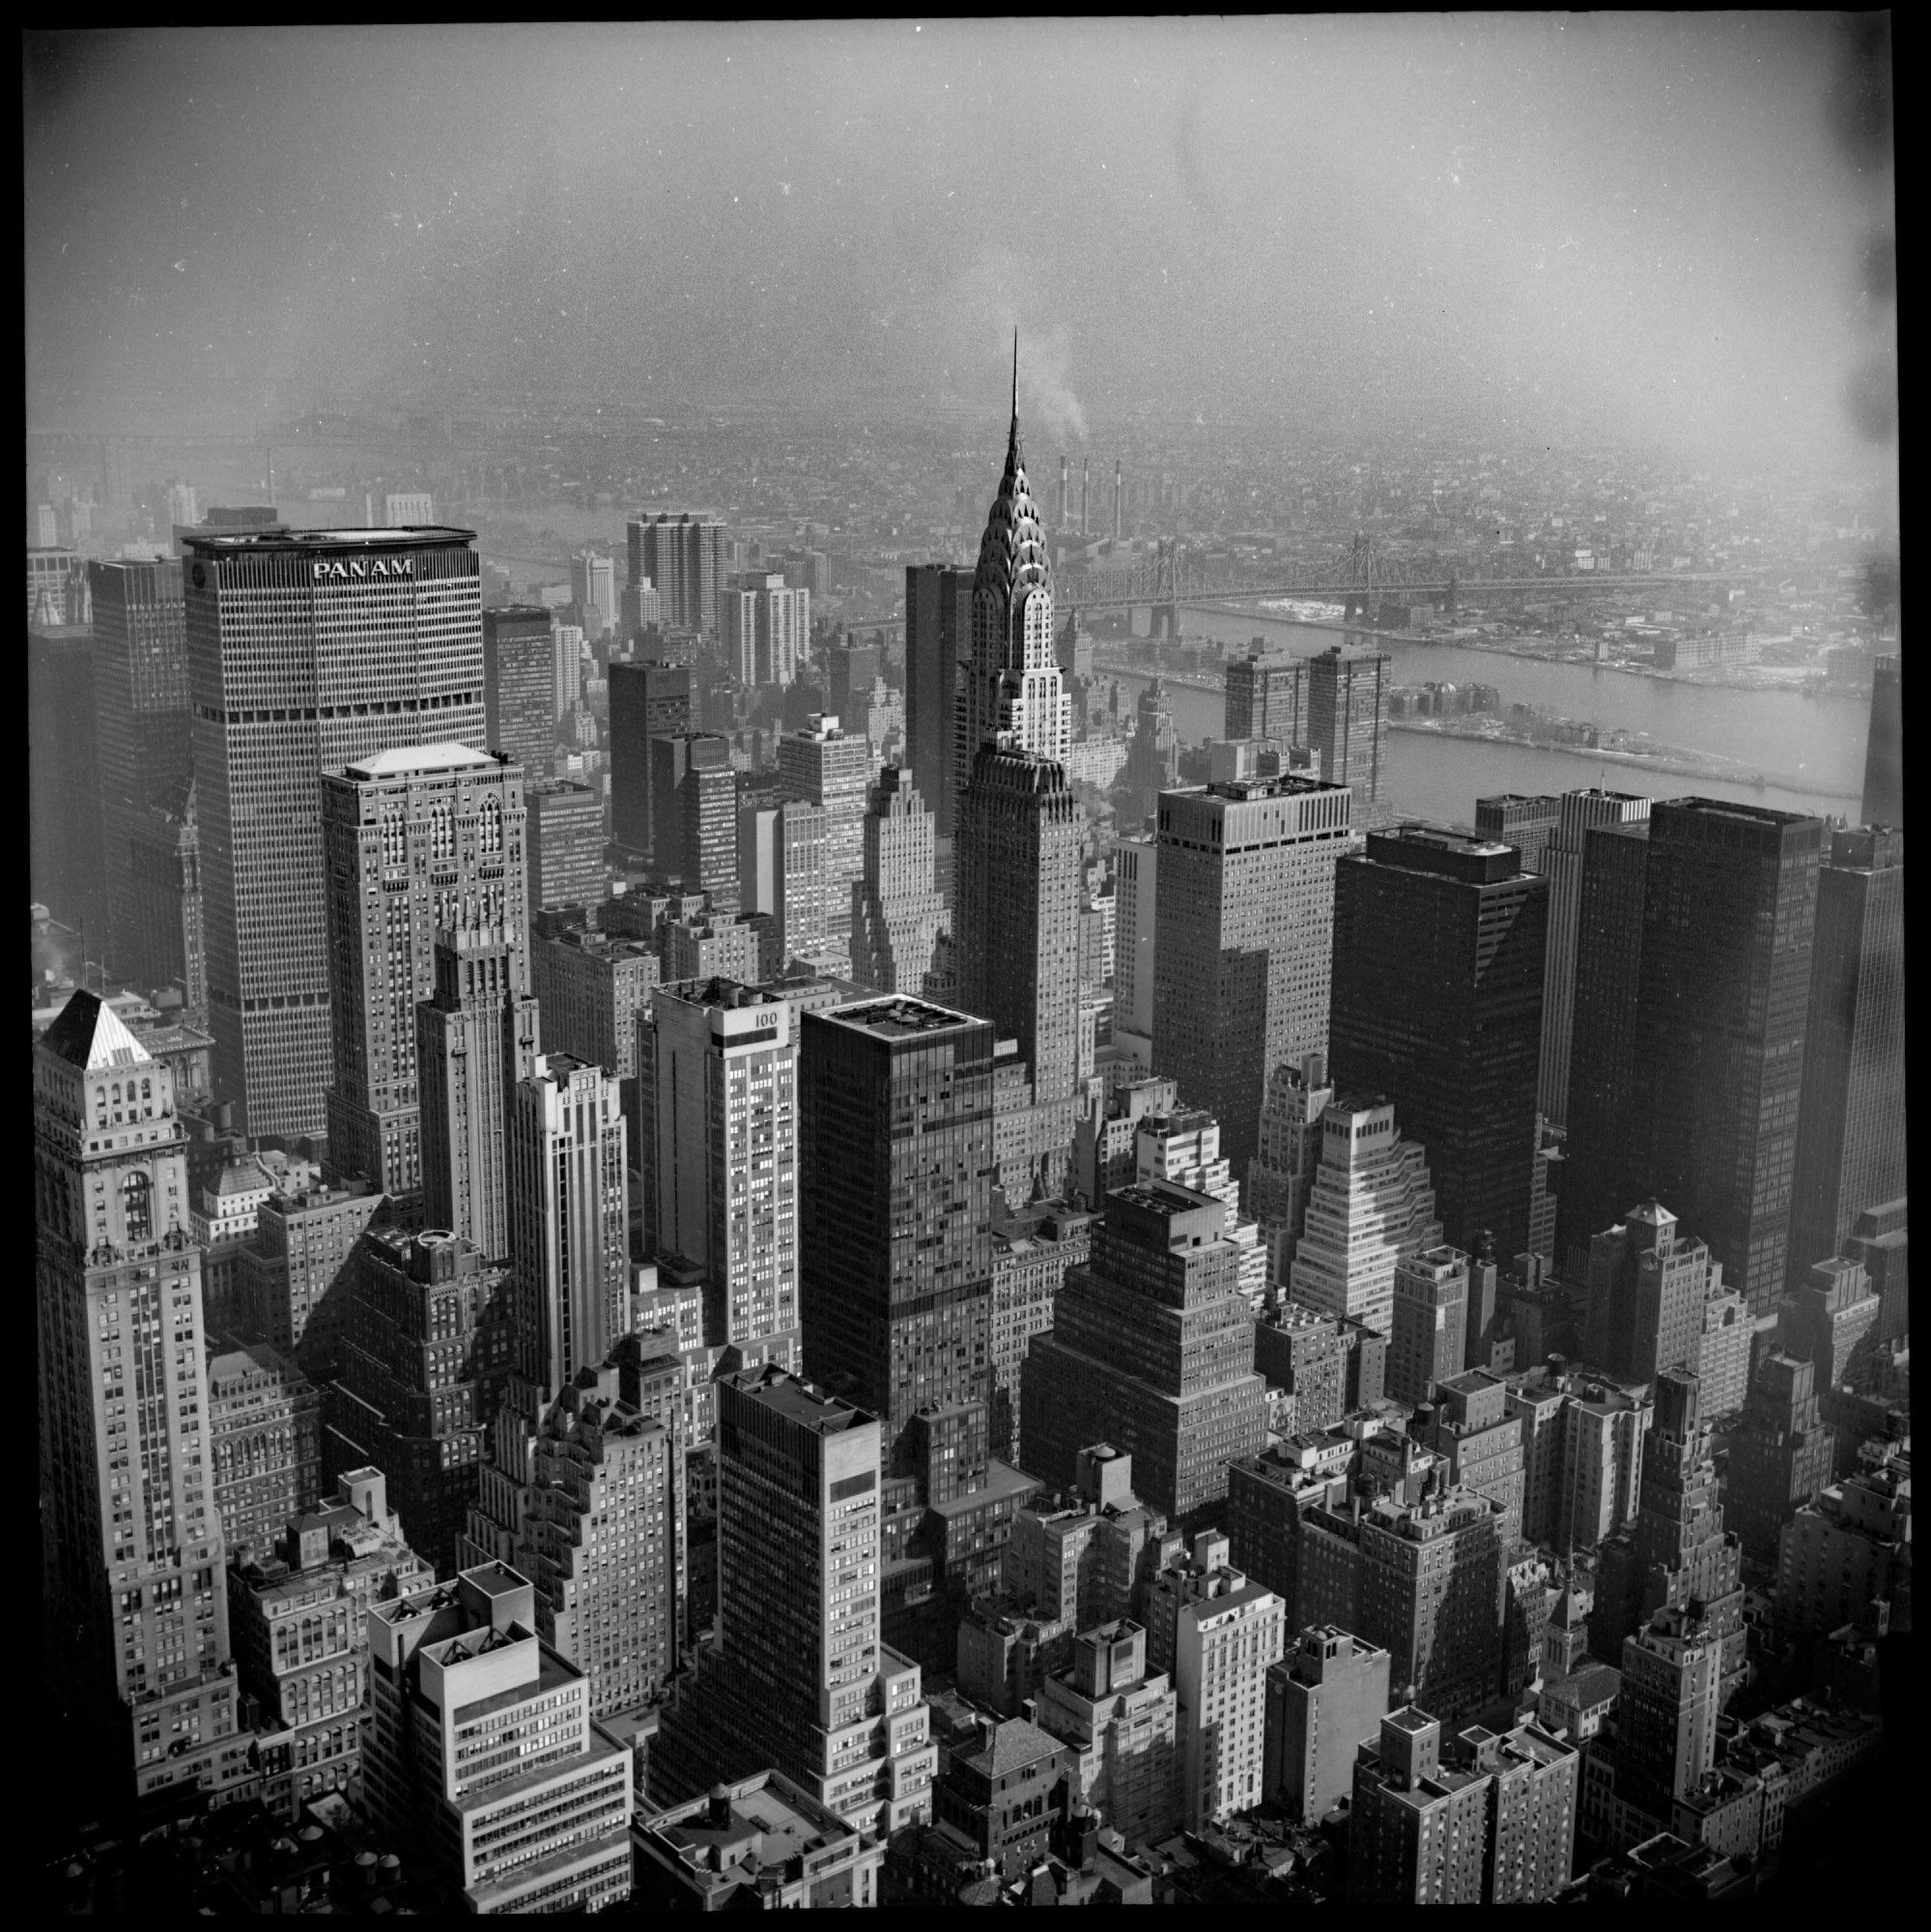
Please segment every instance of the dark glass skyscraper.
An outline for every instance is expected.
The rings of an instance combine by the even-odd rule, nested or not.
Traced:
[[[1662,1200],[1708,1242],[1730,1286],[1746,1296],[1753,1315],[1769,1312],[1786,1278],[1823,823],[1814,817],[1690,797],[1657,804],[1651,817],[1637,1013],[1635,1109],[1630,1127],[1644,1163],[1642,1195]]]
[[[649,866],[654,860],[651,740],[660,735],[680,735],[693,730],[691,667],[653,661],[612,662],[609,670],[611,759],[611,838],[637,865]]]
[[[193,860],[182,866],[182,834],[192,775],[191,716],[184,628],[181,562],[170,560],[94,562],[88,567],[95,637],[95,680],[103,855],[108,897],[107,957],[113,968],[147,989],[187,979],[186,942],[199,934],[200,911],[183,908],[185,891],[198,899]]]
[[[931,806],[939,838],[952,836],[956,784],[953,772],[954,701],[957,666],[968,652],[973,572],[936,563],[906,567],[906,627],[905,692],[907,756],[914,781]]]
[[[1635,1075],[1636,1021],[1643,936],[1642,908],[1649,852],[1647,820],[1584,829],[1576,919],[1566,1141],[1557,1203],[1556,1258],[1576,1280],[1584,1277],[1591,1239],[1620,1219],[1624,1209],[1643,1196],[1640,1161],[1633,1157],[1629,1125]]]
[[[885,1459],[909,1470],[907,1427],[921,1406],[990,1397],[991,1234],[993,1146],[993,1028],[990,1022],[899,996],[803,1015],[799,1066],[800,1112],[801,1305],[807,1373],[878,1414],[885,1424]]]
[[[1527,1244],[1535,1127],[1548,887],[1545,879],[1521,872],[1515,848],[1474,836],[1417,824],[1368,835],[1366,855],[1344,858],[1337,867],[1329,1054],[1333,1081],[1341,1091],[1386,1095],[1405,1133],[1424,1146],[1447,1241],[1467,1250],[1483,1229],[1492,1234],[1499,1254],[1519,1253]]]
[[[485,721],[490,748],[506,753],[533,780],[545,772],[554,749],[556,711],[554,655],[551,610],[541,606],[506,606],[483,611]]]
[[[1890,655],[1878,658],[1874,667],[1861,816],[1862,823],[1900,827],[1904,826],[1903,726],[1901,693],[1901,657]]]
[[[252,1135],[323,1135],[330,1043],[319,775],[392,747],[450,742],[485,749],[479,561],[469,530],[419,528],[187,535],[185,621],[216,1095],[238,1102],[237,1125]]]
[[[1805,1280],[1811,1264],[1837,1255],[1861,1212],[1906,1193],[1903,834],[1883,827],[1835,832],[1820,875],[1796,1156],[1796,1198],[1788,1273],[1792,1287]]]

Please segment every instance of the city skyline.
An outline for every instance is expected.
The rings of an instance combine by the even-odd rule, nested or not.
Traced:
[[[27,593],[40,1652],[43,1879],[60,1910],[571,1911],[1024,1903],[1802,1903],[1844,1884],[1901,1788],[1900,1659],[1911,1645],[1904,776],[1888,298],[1872,277],[1889,166],[1888,19],[1458,19],[243,31],[168,94],[181,34],[40,35],[28,43],[29,174],[141,73],[123,139],[206,176],[111,262],[80,178],[29,198],[29,388],[68,413],[28,429]],[[350,82],[382,45],[393,59],[333,127],[372,137],[309,170],[306,242],[363,353],[272,374],[308,318],[237,347],[299,279],[292,222],[204,340],[235,407],[180,368],[175,421],[132,400],[207,298],[260,114],[333,49]],[[1864,314],[1834,319],[1810,283],[1722,343],[1743,294],[1823,259],[1831,211],[1863,237]],[[44,221],[67,212],[72,286],[132,288],[45,352]],[[649,282],[614,365],[599,241],[632,210]],[[993,34],[1078,99],[1022,127],[979,58]],[[511,50],[525,56],[487,157],[450,121]],[[706,110],[763,99],[770,111],[721,150]],[[1146,211],[1133,297],[1108,211]],[[284,207],[280,156],[250,182],[259,219]],[[180,289],[141,291],[145,249],[166,242]],[[964,209],[949,177],[1009,133]],[[1286,339],[1320,380],[1282,385]]]

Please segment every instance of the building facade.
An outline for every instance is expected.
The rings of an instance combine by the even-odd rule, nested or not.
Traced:
[[[1525,1249],[1534,1157],[1548,884],[1521,871],[1515,848],[1480,838],[1411,824],[1369,836],[1365,856],[1345,858],[1337,869],[1330,1064],[1338,1089],[1375,1092],[1392,1102],[1405,1130],[1425,1147],[1446,1239],[1467,1250],[1486,1229],[1503,1256]]]
[[[1199,790],[1162,791],[1157,803],[1158,875],[1152,1030],[1153,1067],[1178,1082],[1184,1103],[1207,1109],[1221,1121],[1224,1150],[1241,1175],[1254,1152],[1267,1078],[1273,1068],[1327,1050],[1337,861],[1355,848],[1347,786],[1290,778],[1212,784]]]
[[[393,748],[456,742],[481,752],[485,736],[479,564],[469,531],[422,529],[406,531],[239,532],[187,538],[185,630],[216,1089],[250,1134],[319,1135],[327,1131],[324,1098],[331,1067],[328,957],[318,776]]]
[[[379,1193],[412,1197],[423,1185],[414,1008],[433,993],[437,935],[466,929],[501,929],[521,953],[527,925],[523,774],[516,766],[453,742],[390,750],[322,775],[322,837],[326,880],[333,1076],[327,1102],[330,1175],[360,1178]]]

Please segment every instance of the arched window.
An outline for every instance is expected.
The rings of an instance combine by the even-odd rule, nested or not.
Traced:
[[[146,1172],[135,1172],[122,1185],[124,1234],[128,1241],[152,1239],[152,1184]]]

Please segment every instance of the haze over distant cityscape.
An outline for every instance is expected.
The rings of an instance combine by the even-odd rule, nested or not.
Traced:
[[[51,1911],[602,1911],[1014,1904],[1807,1903],[1837,1891],[1900,1794],[1911,1612],[1900,544],[1890,16],[1743,14],[131,29],[24,35],[30,843],[44,1830],[37,1868]]]

